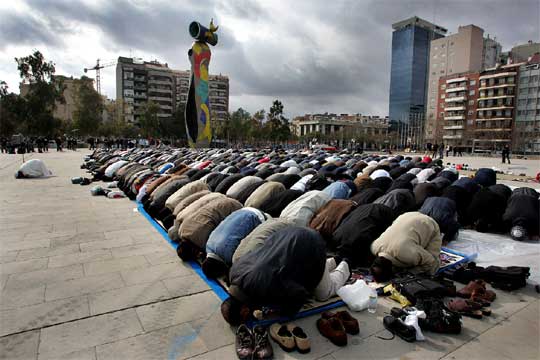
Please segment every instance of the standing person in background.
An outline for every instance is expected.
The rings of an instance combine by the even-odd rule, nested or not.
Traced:
[[[55,140],[57,148],[57,152],[60,151],[62,151],[62,141],[60,137],[57,137]]]
[[[510,156],[510,150],[508,145],[505,145],[502,151],[502,163],[505,163],[505,158],[508,162],[508,164],[511,164],[509,154]]]
[[[442,159],[443,159],[445,149],[444,144],[445,143],[442,143],[439,148],[439,158]]]
[[[450,152],[452,149],[453,148],[449,145],[447,145],[446,148],[446,157],[448,157]],[[455,155],[455,150],[454,153]]]
[[[437,144],[436,142],[433,146],[433,151],[432,158],[435,159],[437,155],[439,148],[438,142]]]

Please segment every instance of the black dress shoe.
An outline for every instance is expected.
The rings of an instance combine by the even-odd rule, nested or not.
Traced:
[[[396,335],[408,342],[414,342],[416,339],[416,330],[411,326],[405,324],[401,319],[390,316],[384,316],[383,323],[386,329]]]

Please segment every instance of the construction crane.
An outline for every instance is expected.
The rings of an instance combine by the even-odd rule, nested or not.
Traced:
[[[100,64],[100,59],[97,59],[96,65],[94,67],[90,68],[84,68],[84,72],[86,73],[90,70],[95,70],[96,72],[96,88],[97,92],[101,95],[100,76],[100,70],[106,67],[108,67],[116,65],[116,61],[113,61],[102,64]]]

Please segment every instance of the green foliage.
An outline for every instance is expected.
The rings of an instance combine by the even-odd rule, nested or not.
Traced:
[[[160,122],[157,115],[160,109],[158,104],[152,101],[148,101],[143,107],[142,114],[139,125],[141,132],[144,137],[155,137],[159,136],[160,128]]]
[[[75,98],[74,127],[79,130],[79,135],[95,135],[102,123],[102,116],[104,108],[103,99],[94,88],[92,80],[84,76],[80,80],[76,81]]]

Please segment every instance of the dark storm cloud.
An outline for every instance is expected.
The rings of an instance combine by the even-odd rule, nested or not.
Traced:
[[[240,99],[252,99],[244,106],[253,111],[272,98],[279,98],[289,105],[288,114],[327,110],[335,112],[350,111],[385,115],[387,111],[391,48],[391,24],[415,15],[442,26],[454,34],[460,25],[476,24],[502,43],[505,50],[530,39],[538,42],[540,6],[538,0],[458,0],[450,1],[430,0],[310,1],[278,2],[279,6],[266,1],[232,0],[186,0],[154,3],[150,2],[119,0],[94,3],[56,0],[26,0],[32,16],[2,16],[0,40],[0,48],[9,44],[23,43],[34,46],[44,43],[55,44],[62,54],[62,36],[88,26],[99,29],[102,35],[101,42],[106,49],[124,56],[129,49],[146,53],[174,67],[188,68],[186,52],[192,42],[187,32],[189,21],[198,20],[205,24],[212,15],[220,26],[220,42],[214,51],[210,72],[230,75],[231,95]],[[234,24],[223,23],[219,17],[237,19]],[[250,35],[242,40],[237,36]]]
[[[0,11],[0,50],[11,44],[26,44],[33,45],[46,44],[58,46],[62,43],[61,39],[54,30],[60,30],[54,24],[50,24],[42,19],[37,19],[31,16],[20,14],[13,11]]]

